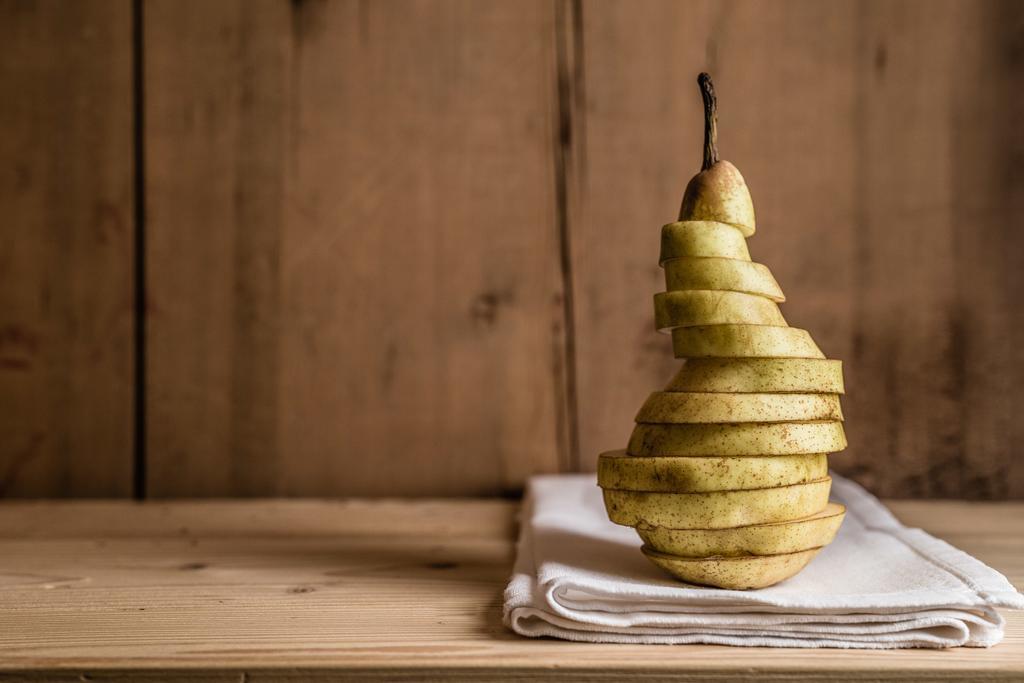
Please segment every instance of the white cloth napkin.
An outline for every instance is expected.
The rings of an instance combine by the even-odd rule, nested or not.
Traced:
[[[1024,609],[1024,599],[1004,576],[974,558],[922,531],[903,527],[878,500],[853,482],[833,474],[832,498],[847,506],[847,516],[836,538],[801,573],[777,585],[760,590],[738,591],[694,587],[678,582],[650,563],[639,551],[641,541],[633,529],[615,525],[608,520],[594,475],[534,476],[527,491],[514,574],[505,592],[504,622],[518,634],[594,642],[681,644],[702,643],[750,646],[872,648],[991,646],[1003,639],[1004,621],[996,607]]]

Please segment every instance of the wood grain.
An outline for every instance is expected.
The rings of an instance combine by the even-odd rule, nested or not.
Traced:
[[[758,233],[750,241],[753,258],[770,266],[788,296],[783,312],[791,324],[809,329],[828,356],[845,360],[848,393],[844,401],[850,449],[832,459],[834,466],[884,495],[1001,498],[1021,497],[1024,468],[1012,462],[1012,447],[1022,436],[1012,408],[1022,396],[1024,311],[1012,299],[1021,289],[1022,233],[1011,226],[1024,198],[1020,130],[1007,120],[1021,112],[1020,16],[1006,2],[883,3],[583,3],[580,20],[586,105],[574,110],[581,163],[571,181],[581,461],[591,468],[599,451],[622,446],[644,395],[665,383],[674,365],[666,341],[652,330],[650,296],[663,288],[656,262],[658,227],[674,218],[684,184],[699,168],[701,136],[700,100],[693,76],[704,68],[715,75],[720,107],[719,149],[745,173],[758,214]]]
[[[149,418],[150,492],[154,495],[483,494],[517,488],[530,473],[555,470],[568,459],[564,315],[555,188],[556,101],[554,12],[550,3],[160,2],[147,3],[147,133],[151,314]]]
[[[1006,641],[992,649],[874,651],[808,650],[698,646],[611,646],[518,638],[500,622],[501,593],[510,574],[517,504],[507,501],[309,501],[7,503],[0,511],[0,680],[144,680],[150,676],[179,680],[551,680],[623,680],[727,681],[751,674],[769,681],[972,681],[1019,680],[1024,674],[1024,620],[1019,612],[1009,612]],[[891,509],[907,524],[921,526],[1000,569],[1018,586],[1024,584],[1024,511],[1022,505],[915,502],[892,502]],[[381,522],[368,534],[368,520]]]
[[[133,324],[132,69],[131,5],[127,0],[74,2],[0,2],[0,160],[0,208],[4,214],[0,238],[0,496],[130,496],[132,471]]]

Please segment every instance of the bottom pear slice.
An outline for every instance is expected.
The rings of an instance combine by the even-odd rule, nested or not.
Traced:
[[[610,520],[617,524],[634,527],[641,525],[679,529],[719,529],[792,520],[814,515],[826,508],[832,479],[827,477],[821,480],[800,484],[758,489],[708,492],[704,493],[675,493],[603,489],[604,501]]]
[[[776,555],[792,553],[822,547],[832,542],[844,518],[845,506],[830,502],[824,511],[809,517],[789,521],[722,529],[703,529],[681,530],[640,525],[636,529],[646,546],[656,551],[670,555],[693,558],[703,558],[715,556],[732,557],[755,555]]]
[[[788,554],[758,556],[690,558],[675,556],[658,552],[645,546],[641,550],[653,563],[684,582],[727,589],[742,590],[761,588],[773,585],[794,575],[804,568],[822,548],[815,548]]]

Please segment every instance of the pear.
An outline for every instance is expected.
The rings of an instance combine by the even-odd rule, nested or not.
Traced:
[[[788,554],[753,556],[694,558],[674,556],[658,552],[644,546],[641,551],[654,563],[676,578],[688,583],[735,590],[744,590],[761,588],[773,585],[792,576],[802,570],[822,548],[816,548]]]
[[[731,291],[701,290],[659,292],[654,297],[656,328],[662,331],[683,327],[729,324],[738,324],[776,326],[785,326],[786,322],[776,303],[764,297]]]
[[[687,493],[768,488],[809,482],[824,479],[828,471],[826,454],[775,456],[709,456],[687,457],[657,456],[651,457],[627,455],[623,449],[600,454],[598,461],[598,486],[610,489]]]
[[[736,394],[689,392],[653,392],[641,407],[634,421],[640,423],[681,424],[694,423],[760,423],[843,419],[839,398],[836,394],[760,393]]]
[[[829,453],[843,450],[847,445],[842,423],[835,421],[810,422],[707,424],[652,424],[638,423],[633,430],[627,450],[630,455],[658,456],[743,456]]]
[[[716,257],[750,261],[749,251],[744,236],[732,226],[714,221],[683,221],[663,225],[661,236],[661,251],[660,262],[664,263],[675,258],[688,257]]]
[[[716,221],[731,225],[738,229],[745,238],[755,233],[755,220],[752,200],[746,184],[738,169],[729,162],[718,159],[717,142],[717,120],[716,99],[710,77],[702,73],[699,79],[705,110],[705,129],[704,158],[701,172],[692,178],[685,189],[679,215],[679,221],[694,220]]]
[[[636,527],[640,525],[677,529],[720,529],[792,520],[816,514],[827,507],[831,479],[827,477],[811,482],[770,488],[690,493],[639,491],[616,489],[603,489],[603,496],[610,520],[617,524]]]
[[[707,257],[681,257],[668,260],[663,264],[667,291],[684,290],[724,290],[759,295],[778,303],[785,300],[784,294],[768,268],[762,264],[733,258]]]
[[[742,324],[718,324],[711,325],[676,328],[672,330],[674,356],[681,358],[715,357],[719,358],[740,357],[825,358],[807,331],[797,328],[778,326]]]
[[[643,552],[652,562],[685,582],[736,589],[765,587],[794,575],[834,538],[845,514],[842,506],[829,504],[828,454],[846,448],[840,397],[844,390],[841,362],[827,359],[806,330],[789,327],[778,306],[786,296],[767,267],[752,260],[745,240],[756,232],[753,205],[744,178],[733,165],[718,158],[716,97],[708,74],[698,78],[704,103],[705,132],[702,167],[686,187],[677,221],[662,227],[659,263],[665,270],[665,291],[654,296],[656,329],[671,333],[674,354],[685,362],[665,390],[651,393],[636,415],[636,423],[626,449],[602,453],[598,462],[598,479],[610,521],[634,527],[644,541]]]
[[[748,555],[775,555],[802,551],[827,545],[833,540],[845,516],[845,506],[829,502],[824,510],[808,517],[785,521],[723,529],[680,530],[639,524],[636,529],[646,546],[659,552],[682,557],[734,557]]]
[[[790,392],[807,393],[844,394],[844,386],[841,361],[828,359],[790,358],[692,358],[685,361],[684,365],[666,387],[666,391],[678,392],[759,393],[763,392],[784,393]]]

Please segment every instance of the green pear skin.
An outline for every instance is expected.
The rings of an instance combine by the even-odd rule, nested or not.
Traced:
[[[807,331],[799,328],[762,325],[720,324],[713,325],[677,328],[672,330],[673,350],[677,358],[726,357],[825,358]]]
[[[782,358],[692,358],[684,361],[683,365],[664,391],[728,393],[807,393],[844,394],[844,385],[841,361],[828,359]]]
[[[845,506],[830,502],[825,509],[814,515],[800,519],[723,529],[682,530],[642,525],[636,526],[636,531],[647,546],[659,552],[680,557],[735,557],[753,555],[773,555],[791,553],[825,546],[832,542],[845,516]]]
[[[785,296],[770,270],[762,264],[749,261],[730,258],[706,257],[682,257],[669,260],[663,263],[667,291],[686,290],[722,290],[739,292],[763,296],[777,303],[785,301]]]
[[[661,240],[660,263],[682,257],[717,257],[750,261],[749,251],[745,238],[735,227],[722,223],[711,221],[684,221],[666,224],[662,227]]]
[[[775,456],[709,456],[687,457],[657,456],[649,457],[627,455],[623,449],[600,454],[598,461],[598,485],[603,488],[626,490],[689,493],[770,488],[821,480],[828,476],[827,456],[822,454]]]
[[[688,493],[633,491],[617,489],[603,489],[604,501],[611,521],[617,524],[636,527],[641,524],[676,529],[718,529],[790,520],[810,516],[824,509],[827,505],[831,479],[825,478],[817,481],[793,485],[760,489]]]
[[[814,422],[703,424],[635,424],[626,452],[632,455],[653,456],[754,456],[829,453],[845,450],[847,444],[842,423],[835,421]]]
[[[747,186],[738,169],[728,161],[720,160],[707,169],[700,172],[690,180],[684,192],[679,215],[679,221],[693,220],[716,221],[735,226],[746,238],[755,234],[755,218],[752,200]]]
[[[794,575],[804,568],[822,548],[818,548],[787,554],[762,556],[694,558],[678,557],[661,553],[649,548],[642,548],[643,553],[656,565],[678,579],[687,583],[733,590],[745,590],[762,588],[776,584]]]
[[[838,394],[760,393],[736,394],[694,392],[654,392],[648,398],[637,413],[635,421],[639,423],[686,424],[715,423],[758,423],[804,421],[842,421],[843,417]]]
[[[681,327],[733,324],[777,326],[785,326],[786,322],[777,304],[765,297],[730,291],[704,290],[677,291],[661,292],[654,296],[655,320],[657,330],[663,331]]]

